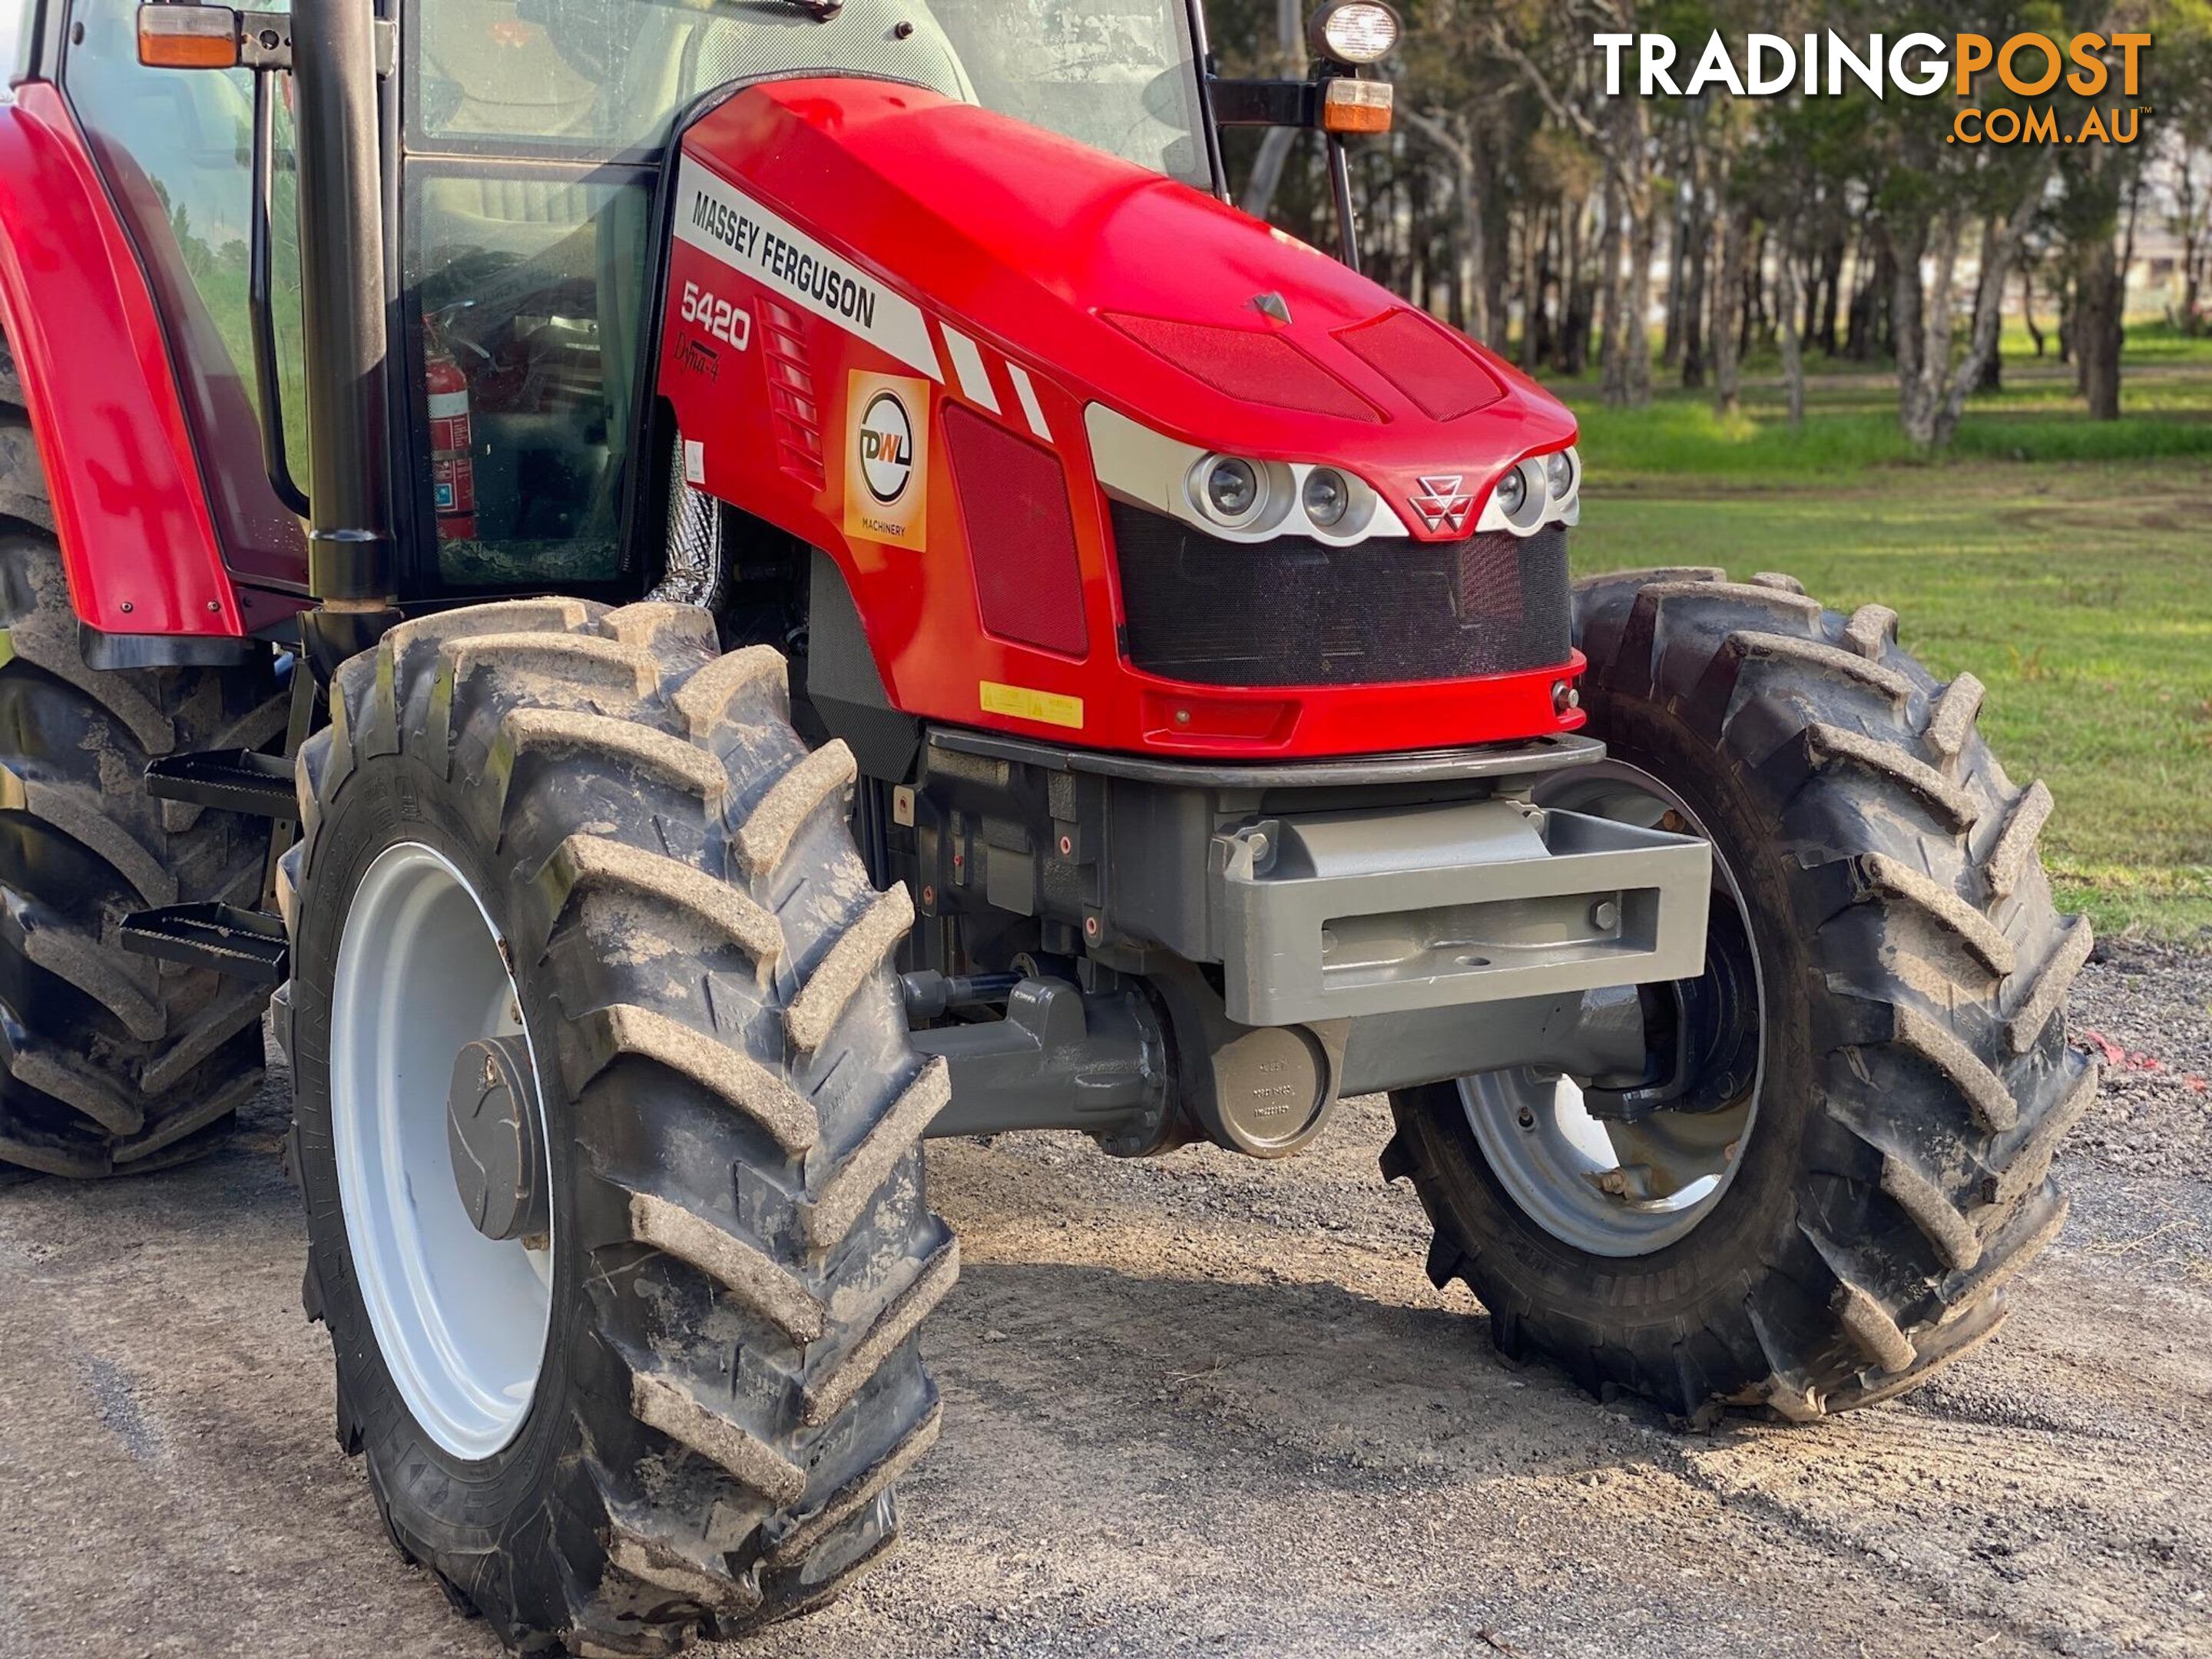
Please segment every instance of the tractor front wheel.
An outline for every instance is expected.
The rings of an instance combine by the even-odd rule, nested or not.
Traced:
[[[300,756],[303,841],[287,855],[278,888],[295,946],[278,1024],[295,1063],[296,1160],[309,1214],[308,1310],[332,1335],[340,1445],[361,1455],[392,1540],[521,1651],[652,1656],[786,1615],[823,1598],[891,1541],[894,1481],[936,1436],[939,1402],[917,1354],[916,1328],[957,1273],[955,1243],[925,1204],[920,1133],[947,1094],[945,1065],[914,1052],[888,957],[912,918],[903,890],[874,891],[844,825],[853,761],[840,744],[810,753],[788,725],[782,659],[764,647],[719,655],[712,618],[690,607],[541,599],[480,605],[403,623],[335,677],[331,724]]]
[[[1579,584],[1575,604],[1590,731],[1607,744],[1607,762],[1551,785],[1548,803],[1706,837],[1716,858],[1706,974],[1655,994],[1653,1088],[1598,1092],[1525,1071],[1399,1092],[1384,1174],[1412,1178],[1435,1229],[1431,1277],[1468,1283],[1509,1354],[1550,1356],[1593,1391],[1621,1389],[1696,1421],[1738,1403],[1802,1420],[1899,1394],[1992,1333],[2004,1314],[2001,1286],[2057,1233],[2067,1204],[2048,1174],[2056,1145],[2094,1097],[2096,1067],[2064,1037],[2065,994],[2091,948],[2087,924],[2058,915],[2033,848],[2051,799],[2039,782],[2015,789],[1975,731],[1982,687],[1968,674],[1941,684],[1896,645],[1893,611],[1826,612],[1786,576],[1735,585],[1704,568],[1612,575]]]

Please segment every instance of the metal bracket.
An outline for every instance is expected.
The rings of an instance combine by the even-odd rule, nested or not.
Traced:
[[[196,752],[165,757],[149,764],[145,775],[148,793],[155,799],[170,799],[283,821],[297,820],[298,807],[291,760],[247,750]]]
[[[173,905],[125,915],[118,936],[122,947],[134,953],[213,969],[230,976],[269,984],[282,983],[289,975],[289,945],[283,921],[277,916],[213,901]]]
[[[1266,80],[1208,77],[1207,95],[1216,123],[1223,126],[1311,128],[1319,126],[1322,83],[1317,81]]]
[[[289,71],[292,66],[291,43],[291,17],[289,11],[240,10],[237,15],[237,35],[240,51],[239,62],[241,67]]]

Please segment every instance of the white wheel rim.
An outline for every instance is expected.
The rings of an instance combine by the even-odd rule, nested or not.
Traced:
[[[1662,1109],[1645,1122],[1648,1133],[1667,1125],[1678,1144],[1671,1149],[1678,1158],[1703,1163],[1703,1173],[1662,1200],[1640,1200],[1607,1194],[1597,1183],[1624,1164],[1620,1149],[1607,1127],[1586,1109],[1582,1091],[1570,1079],[1545,1077],[1528,1068],[1462,1078],[1456,1083],[1466,1118],[1492,1170],[1524,1213],[1556,1238],[1589,1255],[1621,1259],[1652,1254],[1685,1237],[1716,1210],[1742,1165],[1741,1153],[1755,1127],[1765,1076],[1765,984],[1747,901],[1734,871],[1688,802],[1642,769],[1610,758],[1571,774],[1537,799],[1651,829],[1670,808],[1712,848],[1714,891],[1734,905],[1753,944],[1752,971],[1762,1036],[1747,1102],[1737,1112],[1692,1116]]]
[[[471,1462],[487,1458],[513,1440],[528,1413],[540,1371],[550,1321],[551,1249],[484,1237],[471,1224],[452,1174],[446,1103],[455,1056],[471,1041],[526,1033],[499,933],[477,895],[448,859],[421,842],[390,846],[370,865],[356,890],[340,942],[331,1003],[330,1073],[332,1129],[341,1202],[355,1273],[380,1350],[398,1393],[420,1426],[445,1450]],[[540,1113],[539,1145],[550,1149]]]

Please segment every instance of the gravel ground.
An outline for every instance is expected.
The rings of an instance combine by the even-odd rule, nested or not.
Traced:
[[[1905,1401],[1804,1430],[1743,1421],[1686,1438],[1639,1407],[1596,1405],[1547,1368],[1508,1369],[1491,1352],[1478,1306],[1426,1284],[1418,1206],[1374,1173],[1386,1120],[1378,1102],[1352,1103],[1310,1153],[1278,1166],[1189,1148],[1158,1163],[1117,1164],[1065,1137],[933,1146],[934,1199],[963,1232],[965,1273],[929,1338],[949,1425],[939,1452],[905,1488],[906,1545],[845,1601],[725,1653],[757,1659],[906,1655],[1639,1655],[2212,1654],[2212,957],[2132,945],[2106,951],[2080,981],[2075,1021],[2106,1049],[2112,1086],[2059,1164],[2076,1200],[2067,1235],[2021,1283],[2004,1334]],[[92,1188],[31,1181],[0,1194],[0,1655],[258,1655],[493,1659],[498,1645],[386,1546],[359,1469],[332,1444],[328,1345],[298,1314],[301,1221],[274,1152],[282,1109],[272,1091],[233,1151],[191,1170]]]

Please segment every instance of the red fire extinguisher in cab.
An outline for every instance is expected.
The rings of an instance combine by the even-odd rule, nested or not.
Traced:
[[[425,316],[425,392],[430,434],[430,460],[435,518],[441,541],[473,539],[477,536],[471,416],[467,379],[432,318]]]

